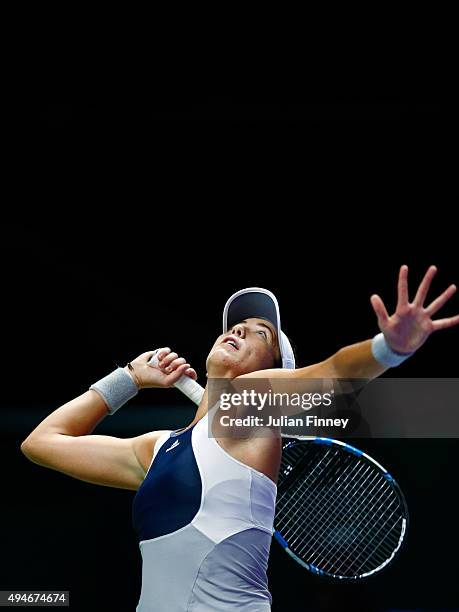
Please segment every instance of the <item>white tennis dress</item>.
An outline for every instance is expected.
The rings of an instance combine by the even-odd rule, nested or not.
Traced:
[[[271,596],[268,588],[266,571],[272,537],[277,487],[272,480],[230,456],[208,432],[208,414],[183,433],[168,432],[160,437],[155,445],[153,459],[146,476],[133,500],[133,524],[138,536],[142,559],[142,588],[136,612],[230,612],[234,610],[249,612],[268,612],[271,608]]]

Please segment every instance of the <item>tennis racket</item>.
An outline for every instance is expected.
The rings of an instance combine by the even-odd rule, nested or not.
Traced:
[[[274,537],[286,552],[303,567],[316,574],[342,580],[362,579],[377,573],[393,561],[405,540],[409,520],[407,505],[401,489],[392,476],[377,462],[368,455],[350,445],[340,441],[322,437],[296,436],[280,433],[284,439],[277,493]],[[174,385],[183,392],[198,405],[205,391],[197,382],[183,375]],[[155,354],[148,363],[154,367],[157,363]]]

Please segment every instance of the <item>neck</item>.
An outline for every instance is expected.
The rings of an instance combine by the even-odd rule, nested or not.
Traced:
[[[208,389],[207,384],[203,395],[194,417],[190,425],[191,426],[198,422],[200,420],[207,414],[208,410]]]

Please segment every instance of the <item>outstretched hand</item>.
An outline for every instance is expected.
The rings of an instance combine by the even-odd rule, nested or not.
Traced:
[[[397,353],[410,353],[418,349],[434,331],[448,328],[459,324],[459,315],[447,318],[432,320],[432,316],[452,297],[456,290],[456,286],[452,284],[426,307],[424,305],[429,288],[438,268],[430,266],[420,284],[413,302],[409,302],[408,287],[408,266],[404,265],[400,269],[398,283],[398,299],[395,313],[390,317],[381,298],[375,294],[371,296],[371,303],[378,319],[378,325],[390,347]]]

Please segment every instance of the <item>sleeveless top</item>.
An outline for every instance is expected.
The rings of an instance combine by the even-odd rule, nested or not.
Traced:
[[[271,595],[268,588],[266,571],[272,537],[277,487],[267,476],[235,459],[208,432],[209,417],[207,413],[200,421],[182,433],[167,432],[157,440],[149,469],[133,500],[132,515],[142,557],[142,588],[136,612],[229,612],[233,610],[248,612],[268,612],[271,608]]]

